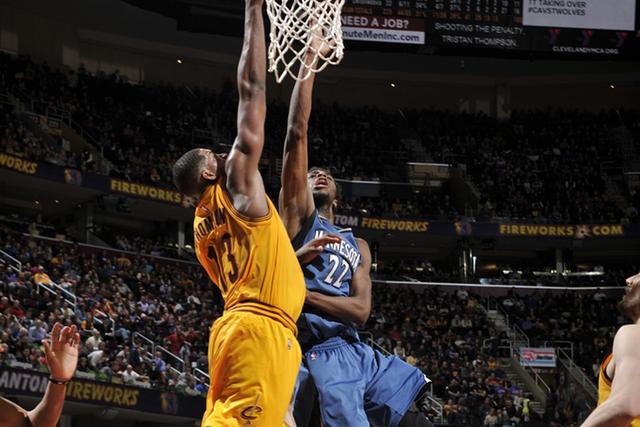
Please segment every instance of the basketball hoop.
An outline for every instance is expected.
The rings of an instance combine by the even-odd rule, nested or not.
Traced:
[[[329,64],[336,65],[342,60],[344,51],[341,23],[341,11],[345,0],[266,0],[268,16],[271,24],[270,35],[270,42],[268,50],[269,71],[274,72],[277,82],[281,83],[288,73],[294,80],[305,80],[313,73],[321,72]],[[307,55],[310,51],[316,60],[310,62]],[[300,67],[305,68],[304,72],[300,73]]]

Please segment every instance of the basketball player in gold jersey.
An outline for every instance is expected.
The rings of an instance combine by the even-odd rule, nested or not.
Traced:
[[[640,427],[640,273],[627,279],[627,286],[626,293],[620,305],[625,314],[631,318],[634,324],[622,326],[615,335],[612,354],[607,357],[601,366],[598,389],[598,406],[587,419],[581,427]]]
[[[266,195],[258,166],[264,143],[264,126],[266,110],[265,87],[266,68],[264,27],[262,13],[263,0],[246,0],[244,43],[238,69],[238,134],[228,155],[217,154],[208,149],[195,149],[186,153],[175,163],[173,171],[175,184],[182,193],[198,199],[194,222],[194,238],[198,260],[221,291],[225,304],[224,314],[214,324],[211,330],[208,351],[211,383],[201,427],[224,426],[282,426],[291,398],[301,359],[300,349],[296,339],[296,321],[302,309],[306,292],[302,272],[286,231],[276,209]]]

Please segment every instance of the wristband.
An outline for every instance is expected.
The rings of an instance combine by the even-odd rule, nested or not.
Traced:
[[[71,380],[63,381],[57,380],[51,377],[49,377],[49,382],[50,382],[57,385],[67,385],[70,381]]]

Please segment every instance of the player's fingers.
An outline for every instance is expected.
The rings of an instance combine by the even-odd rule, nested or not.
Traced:
[[[319,238],[317,243],[326,245],[327,244],[338,243],[342,240],[339,236],[331,234],[329,234]]]
[[[77,333],[77,331],[75,325],[74,325],[69,328],[69,330],[67,339],[65,342],[70,345],[73,345],[74,340]]]
[[[42,341],[45,351],[45,354],[47,358],[49,358],[52,352],[51,349],[51,345],[50,341],[45,339],[45,340]]]
[[[80,334],[76,332],[74,336],[73,337],[72,343],[71,343],[73,347],[78,347],[80,342]]]
[[[640,273],[626,279],[626,281],[627,285],[631,287],[636,285],[640,283]]]
[[[53,327],[51,333],[51,343],[54,343],[59,342],[62,328],[62,325],[58,322],[56,322]]]
[[[68,342],[70,329],[69,327],[65,326],[62,330],[60,336],[60,343],[64,344],[64,343]]]

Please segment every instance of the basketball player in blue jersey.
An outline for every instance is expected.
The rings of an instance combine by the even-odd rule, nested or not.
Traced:
[[[299,250],[299,259],[303,265],[307,292],[303,313],[298,320],[299,340],[303,350],[303,360],[296,389],[294,412],[298,427],[306,427],[310,421],[309,398],[314,400],[313,390],[317,390],[321,418],[325,427],[398,426],[432,426],[430,422],[417,411],[407,411],[426,391],[427,380],[421,371],[396,357],[383,355],[360,341],[356,328],[365,324],[371,310],[370,249],[364,240],[355,238],[351,230],[342,230],[332,225],[338,198],[338,186],[328,171],[317,168],[308,170],[307,145],[307,128],[310,114],[314,74],[306,80],[297,82],[292,93],[285,146],[280,199],[280,213],[295,249]]]

